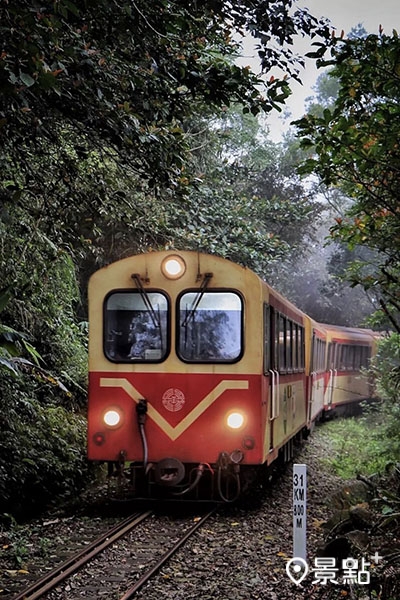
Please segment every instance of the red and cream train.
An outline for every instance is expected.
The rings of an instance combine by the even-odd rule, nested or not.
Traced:
[[[372,331],[319,324],[299,310],[250,270],[218,257],[194,252],[166,251],[147,253],[123,259],[100,270],[91,277],[89,288],[89,370],[88,459],[119,465],[120,470],[130,462],[130,484],[134,495],[150,497],[233,499],[239,495],[243,481],[261,465],[269,465],[279,457],[287,459],[292,455],[294,440],[306,434],[325,412],[371,397],[370,384],[360,371],[375,352],[375,337]]]

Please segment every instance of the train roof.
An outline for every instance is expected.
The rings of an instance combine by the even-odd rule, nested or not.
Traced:
[[[163,260],[167,255],[181,255],[190,261],[197,261],[199,273],[202,269],[201,261],[208,261],[207,269],[224,272],[227,267],[236,274],[237,280],[243,284],[258,280],[259,284],[268,292],[268,302],[272,307],[297,321],[303,322],[307,320],[321,336],[329,336],[333,339],[356,339],[360,341],[368,339],[377,339],[381,335],[369,329],[341,326],[318,322],[304,312],[275,289],[260,275],[249,268],[217,255],[204,253],[193,250],[172,250],[152,251],[138,254],[123,258],[107,265],[92,274],[91,283],[97,280],[104,281],[104,288],[106,289],[109,276],[113,273],[128,285],[131,278],[133,263],[142,267],[146,273],[155,273],[155,267],[150,267],[151,263]]]
[[[346,341],[351,340],[361,342],[365,341],[372,342],[375,338],[375,332],[370,329],[326,324],[321,324],[321,326],[325,328],[325,330],[328,336],[337,341]]]

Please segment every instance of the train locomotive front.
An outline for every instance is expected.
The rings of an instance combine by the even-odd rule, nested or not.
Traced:
[[[165,251],[145,254],[123,259],[100,270],[91,277],[89,288],[89,380],[88,447],[89,459],[116,465],[120,472],[130,463],[129,480],[135,496],[233,500],[239,495],[244,477],[255,466],[264,463],[270,450],[268,410],[269,388],[263,373],[263,298],[266,292],[260,279],[249,270],[223,259],[194,252]]]

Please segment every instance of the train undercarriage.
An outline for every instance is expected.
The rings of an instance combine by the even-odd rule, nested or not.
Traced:
[[[167,457],[155,463],[127,462],[122,452],[118,462],[108,462],[108,480],[112,489],[111,495],[125,499],[130,499],[182,501],[198,501],[229,503],[234,502],[248,490],[252,488],[256,480],[268,481],[272,478],[273,474],[294,457],[296,448],[309,433],[305,430],[300,432],[280,448],[271,464],[250,465],[241,464],[244,457],[242,450],[236,450],[230,453],[226,452],[221,452],[215,464],[203,463],[184,463],[173,457]]]

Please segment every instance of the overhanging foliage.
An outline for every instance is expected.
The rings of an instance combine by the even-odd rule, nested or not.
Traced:
[[[306,161],[302,169],[303,173],[316,172],[325,184],[340,186],[353,201],[344,218],[338,218],[331,232],[333,237],[346,242],[352,249],[358,244],[378,252],[377,263],[357,263],[349,273],[353,285],[362,284],[366,290],[375,292],[378,301],[385,315],[395,329],[400,330],[400,217],[398,195],[400,184],[400,148],[398,142],[400,135],[400,41],[395,31],[391,37],[381,32],[377,35],[370,35],[365,38],[341,39],[334,40],[330,59],[320,59],[320,66],[333,65],[332,75],[338,80],[340,88],[334,107],[325,109],[322,116],[309,115],[297,122],[303,146],[312,150],[316,155]],[[326,49],[321,45],[321,57]]]

